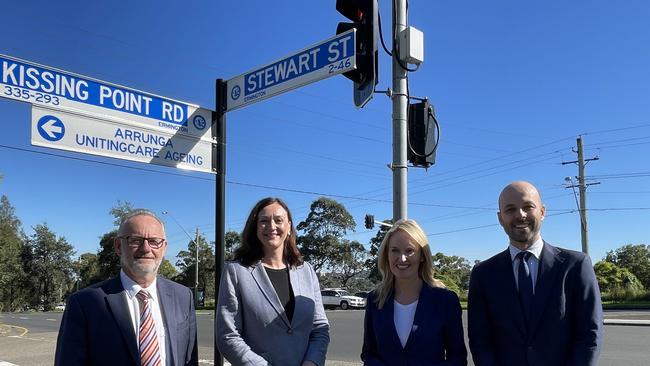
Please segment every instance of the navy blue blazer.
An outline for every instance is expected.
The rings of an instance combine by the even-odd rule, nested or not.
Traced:
[[[381,310],[375,302],[376,296],[375,290],[368,295],[364,326],[364,339],[361,358],[366,366],[384,365],[397,366],[403,365],[416,366],[447,365],[467,365],[467,352],[464,341],[462,321],[462,312],[458,297],[454,292],[441,288],[433,288],[425,283],[421,290],[416,310],[413,326],[405,347],[401,345],[394,323],[394,299],[391,293]]]
[[[72,294],[69,299],[63,316],[58,336],[55,358],[55,365],[66,366],[86,365],[103,366],[140,366],[140,359],[137,341],[121,281],[118,276]],[[167,346],[167,359],[173,361],[172,365],[198,365],[198,351],[196,335],[196,320],[192,294],[188,288],[174,282],[158,277],[156,281],[162,315],[165,319]]]
[[[596,366],[602,343],[603,321],[601,299],[596,277],[589,257],[583,253],[554,247],[544,241],[539,265],[533,303],[532,315],[529,325],[525,323],[523,312],[519,301],[510,253],[506,250],[475,266],[471,273],[468,303],[468,331],[470,347],[474,362],[478,366],[504,365],[557,366],[569,365]]]

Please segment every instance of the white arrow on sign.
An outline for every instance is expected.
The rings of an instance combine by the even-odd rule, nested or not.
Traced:
[[[55,119],[51,119],[46,122],[41,127],[46,134],[51,138],[56,138],[58,134],[62,133],[62,129],[61,126],[57,126],[53,125],[58,121]]]

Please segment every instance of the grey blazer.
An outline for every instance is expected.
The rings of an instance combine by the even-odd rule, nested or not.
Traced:
[[[260,261],[248,268],[236,262],[227,262],[224,268],[221,279],[217,308],[217,325],[215,331],[217,347],[226,359],[235,366],[250,365],[300,366],[304,360],[309,360],[320,366],[324,366],[326,353],[329,342],[329,324],[323,308],[318,279],[312,267],[307,263],[290,270],[290,280],[295,298],[295,307],[292,322],[288,320],[280,301]]]

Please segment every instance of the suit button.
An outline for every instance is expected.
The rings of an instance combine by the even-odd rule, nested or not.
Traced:
[[[287,331],[288,334],[293,334],[293,329],[289,328]]]

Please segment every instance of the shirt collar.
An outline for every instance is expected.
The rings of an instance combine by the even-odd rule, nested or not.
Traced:
[[[156,285],[157,281],[156,277],[149,287],[145,288],[142,287],[138,284],[125,273],[123,269],[120,270],[120,279],[130,301],[133,299],[139,291],[143,289],[147,291],[152,299],[157,302],[157,289]]]
[[[540,258],[544,243],[540,235],[540,238],[531,245],[526,251],[527,251],[533,254],[538,261]],[[518,253],[522,252],[523,251],[516,247],[511,244],[509,244],[508,248],[510,253],[511,259],[513,262]]]

